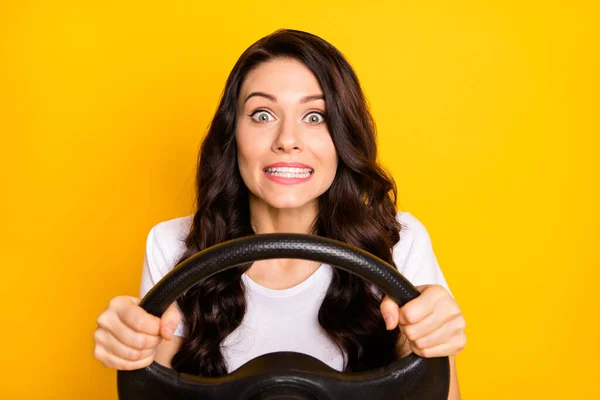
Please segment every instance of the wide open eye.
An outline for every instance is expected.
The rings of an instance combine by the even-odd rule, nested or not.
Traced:
[[[274,120],[273,116],[267,111],[265,110],[256,110],[255,112],[250,115],[254,120],[260,123],[264,123],[269,122]],[[268,118],[271,117],[271,119]]]
[[[324,122],[324,116],[322,113],[318,112],[312,112],[308,114],[307,115],[305,118],[310,124],[318,124]]]

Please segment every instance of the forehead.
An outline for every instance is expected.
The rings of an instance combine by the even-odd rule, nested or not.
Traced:
[[[241,87],[240,96],[242,98],[255,91],[267,92],[276,96],[283,95],[296,95],[300,97],[306,95],[323,94],[320,86],[314,74],[302,62],[289,58],[278,58],[260,64],[249,72]]]

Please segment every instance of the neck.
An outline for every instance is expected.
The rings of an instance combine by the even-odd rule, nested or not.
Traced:
[[[252,195],[249,200],[251,225],[255,234],[278,233],[300,233],[307,234],[311,233],[312,227],[317,215],[317,204],[316,200],[301,207],[285,209],[281,208],[275,208]],[[295,286],[306,279],[319,268],[320,263],[311,261],[291,259],[274,259],[255,262],[245,274],[260,285],[273,289],[284,289]]]

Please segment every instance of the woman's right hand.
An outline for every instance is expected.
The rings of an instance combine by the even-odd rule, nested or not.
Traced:
[[[98,326],[94,333],[95,346],[94,351],[94,356],[107,367],[122,370],[134,370],[144,368],[153,362],[158,345],[163,339],[171,340],[174,331],[182,318],[174,302],[164,313],[160,319],[148,313],[139,306],[140,299],[128,296],[117,296],[111,300],[108,307],[97,319]]]

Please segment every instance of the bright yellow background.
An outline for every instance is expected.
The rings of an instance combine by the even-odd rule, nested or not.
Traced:
[[[155,223],[192,213],[194,166],[198,146],[215,109],[229,71],[242,51],[257,39],[283,26],[306,30],[322,36],[344,52],[358,72],[378,124],[382,161],[393,173],[399,187],[400,207],[415,214],[429,229],[439,261],[467,320],[468,346],[458,358],[460,383],[464,399],[600,398],[598,361],[599,247],[599,33],[593,26],[600,16],[596,1],[412,1],[392,2],[247,2],[234,6],[227,2],[152,5],[141,1],[92,5],[88,2],[6,1],[0,5],[0,80],[2,289],[1,398],[116,399],[115,371],[106,369],[92,357],[94,321],[114,295],[138,293],[146,234]]]

